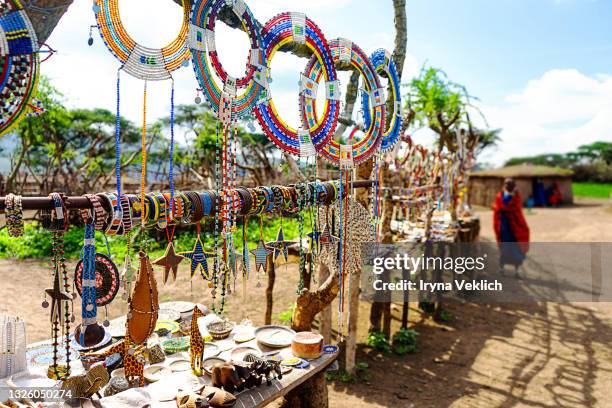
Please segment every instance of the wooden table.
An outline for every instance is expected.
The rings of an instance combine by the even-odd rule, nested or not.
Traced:
[[[310,361],[310,366],[305,369],[295,368],[283,376],[282,380],[275,379],[270,386],[265,383],[260,386],[236,394],[237,400],[235,407],[242,408],[249,408],[262,407],[283,396],[301,386],[308,380],[325,370],[337,358],[337,354],[323,354],[320,358]],[[152,407],[168,408],[176,406],[175,400],[160,401],[155,397],[160,389],[165,390],[171,396],[175,395],[179,385],[186,384],[196,381],[200,384],[211,384],[211,378],[206,374],[200,377],[195,377],[189,371],[181,373],[173,373],[167,384],[162,382],[154,383],[138,389],[132,389],[115,396],[102,398],[99,402],[104,406],[121,407],[133,407],[135,402],[141,403],[145,400]],[[223,352],[218,355],[229,360],[230,347],[235,345],[234,341],[230,339],[215,342]],[[189,359],[189,353],[178,353],[167,357],[165,362],[160,364],[166,365],[178,358],[184,358]],[[258,344],[255,339],[239,345],[253,347],[265,352],[271,350]],[[43,377],[46,372],[46,367],[32,367],[29,372]],[[279,349],[279,355],[283,358],[292,357],[291,348]],[[75,361],[72,365],[74,375],[83,371],[80,361]],[[89,402],[79,405],[85,407],[97,406]],[[0,386],[5,385],[5,381],[0,381]],[[122,401],[121,396],[128,399]],[[134,396],[136,400],[130,400]]]

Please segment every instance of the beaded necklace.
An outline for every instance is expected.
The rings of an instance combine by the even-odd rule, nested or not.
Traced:
[[[42,112],[41,108],[36,106],[37,102],[31,101],[36,92],[39,76],[39,46],[36,34],[28,15],[19,0],[3,0],[0,4],[0,136],[6,134],[18,124],[21,119],[30,115],[29,111],[36,113]]]
[[[74,320],[72,302],[74,297],[69,290],[70,286],[65,262],[64,243],[64,233],[67,229],[67,215],[62,196],[57,193],[51,193],[54,209],[49,227],[52,232],[52,265],[53,287],[44,292],[51,297],[51,314],[53,357],[53,362],[49,369],[48,375],[56,379],[64,379],[70,375],[70,355],[71,351],[70,344],[70,323]],[[64,368],[58,364],[59,356],[60,338],[64,346],[66,354],[66,364]],[[45,299],[42,305],[44,309],[49,307],[49,302]]]

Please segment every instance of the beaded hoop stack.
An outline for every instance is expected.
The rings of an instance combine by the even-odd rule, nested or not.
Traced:
[[[172,72],[188,63],[190,53],[186,42],[189,25],[190,1],[183,1],[183,7],[184,13],[182,26],[176,38],[163,48],[157,49],[145,47],[139,44],[128,34],[123,25],[120,16],[118,4],[119,0],[93,0],[93,8],[97,21],[100,34],[108,49],[122,63],[122,70],[137,78],[144,80],[161,80],[170,79]]]
[[[193,67],[199,84],[215,112],[223,110],[224,101],[232,104],[232,113],[239,117],[250,114],[260,98],[268,92],[267,71],[267,64],[259,26],[251,11],[242,0],[230,1],[232,10],[242,24],[249,37],[251,48],[244,76],[240,78],[233,78],[225,71],[218,57],[214,33],[217,17],[223,6],[229,3],[225,0],[196,0],[191,14],[189,40],[192,56]],[[214,79],[213,70],[223,83],[223,90],[218,86]],[[238,89],[245,89],[242,93],[238,95]]]
[[[351,168],[371,157],[381,144],[385,118],[384,91],[381,87],[380,80],[368,58],[365,54],[357,45],[346,39],[336,39],[330,42],[330,47],[334,62],[350,62],[352,66],[358,70],[364,80],[365,91],[369,94],[369,103],[373,111],[370,125],[366,131],[366,136],[357,143],[350,145],[341,145],[332,139],[321,145],[314,145],[323,157],[345,169]],[[303,93],[300,97],[300,103],[302,107],[302,120],[312,129],[318,122],[315,104],[316,100]],[[304,75],[313,83],[317,83],[324,72],[318,59],[314,55],[308,62]]]
[[[402,124],[402,118],[401,97],[399,76],[394,62],[390,53],[383,49],[378,49],[370,56],[370,60],[377,74],[384,76],[388,79],[394,110],[392,114],[387,113],[386,119],[388,127],[383,136],[380,149],[383,152],[387,152],[397,143]],[[361,102],[365,127],[366,129],[370,127],[371,121],[370,99],[368,94],[364,92],[361,98]]]
[[[255,113],[262,128],[268,137],[281,149],[293,155],[308,156],[314,154],[313,146],[319,148],[326,144],[334,133],[337,126],[340,104],[340,89],[330,49],[323,34],[317,25],[303,14],[299,13],[283,13],[274,17],[267,22],[263,30],[267,61],[271,61],[275,53],[282,47],[291,43],[306,45],[314,54],[312,58],[318,62],[325,80],[326,98],[324,113],[321,120],[303,129],[295,130],[285,123],[279,115],[269,93],[268,98],[259,103],[256,108]],[[300,84],[300,94],[305,98],[316,98],[318,84],[312,78],[303,75]]]
[[[22,119],[35,92],[39,74],[38,41],[32,25],[20,2],[16,0],[2,0],[0,4],[0,136],[6,133]]]

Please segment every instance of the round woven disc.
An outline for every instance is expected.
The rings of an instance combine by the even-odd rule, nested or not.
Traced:
[[[120,285],[120,274],[118,269],[108,256],[97,253],[95,257],[96,291],[96,302],[97,306],[104,306],[110,303],[115,297],[119,291]],[[75,286],[80,296],[82,292],[82,283],[83,263],[81,259],[77,264],[75,271]]]

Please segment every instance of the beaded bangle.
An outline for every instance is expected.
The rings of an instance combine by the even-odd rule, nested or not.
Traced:
[[[126,234],[130,232],[133,226],[130,201],[126,195],[122,194],[120,198],[120,203],[122,211],[122,219],[123,229],[122,234]]]
[[[270,189],[271,189],[273,194],[273,198],[272,203],[273,209],[275,209],[278,211],[282,210],[284,201],[284,198],[283,193],[280,187],[281,186],[271,186]]]
[[[263,212],[266,205],[266,198],[264,190],[260,187],[255,187],[252,191],[254,195],[254,204],[252,209],[251,214],[256,214],[254,215],[260,214]]]
[[[259,25],[248,7],[243,0],[195,0],[193,8],[189,36],[189,46],[191,50],[193,67],[200,87],[216,113],[222,110],[224,101],[229,97],[232,101],[232,112],[239,117],[250,114],[258,100],[268,92],[267,64]],[[244,28],[250,40],[251,48],[245,74],[242,78],[231,78],[223,68],[218,58],[215,41],[215,26],[220,10],[224,5],[229,5]],[[211,66],[223,83],[223,90],[216,84]],[[237,89],[245,88],[242,94],[237,95]]]
[[[85,196],[92,205],[94,211],[88,214],[93,214],[93,218],[94,226],[95,230],[101,231],[104,230],[105,225],[107,220],[107,214],[100,202],[97,195],[91,194],[85,194]]]
[[[270,187],[266,186],[262,186],[262,189],[264,193],[265,201],[264,208],[266,212],[272,212],[274,209],[274,193]]]
[[[130,206],[131,216],[133,227],[141,222],[142,214],[142,206],[140,197],[134,194],[126,194],[129,200]]]
[[[170,209],[170,200],[173,199],[172,212],[171,214],[167,214],[168,216],[168,222],[171,224],[175,224],[179,222],[183,215],[182,201],[178,199],[178,195],[173,197],[170,193],[164,193],[163,196],[168,206],[167,212],[169,213]]]
[[[304,129],[300,131],[293,129],[281,119],[269,94],[267,99],[260,102],[255,109],[255,114],[262,128],[268,137],[281,149],[293,155],[308,156],[314,155],[316,147],[320,148],[328,142],[334,133],[337,126],[340,103],[340,88],[330,49],[322,32],[314,22],[301,13],[283,13],[274,17],[267,22],[263,30],[264,42],[268,64],[272,60],[273,56],[281,47],[294,43],[304,44],[310,49],[322,68],[322,73],[326,82],[326,99],[323,116],[320,122],[309,124],[303,123]],[[311,98],[315,101],[318,86],[315,80],[302,75],[300,83],[300,93],[303,98]]]
[[[211,215],[212,202],[212,198],[209,192],[206,191],[199,194],[202,202],[203,204],[203,216],[207,216]]]
[[[393,113],[386,116],[388,127],[383,135],[380,150],[384,152],[388,151],[397,143],[402,124],[402,110],[401,101],[400,82],[395,63],[393,61],[391,54],[387,51],[383,49],[378,49],[370,56],[370,60],[377,74],[387,78],[389,82],[389,86],[393,103]],[[362,92],[361,101],[364,123],[366,129],[370,129],[371,121],[370,98],[368,92]]]
[[[156,193],[152,196],[156,204],[158,211],[157,217],[156,219],[158,228],[162,229],[166,228],[168,224],[167,207],[167,202],[164,195],[160,193]]]
[[[114,193],[102,193],[97,196],[103,198],[107,201],[111,210],[111,218],[108,224],[106,229],[105,234],[110,235],[117,235],[122,226],[122,221],[123,215],[120,201]]]
[[[187,192],[185,194],[190,203],[191,208],[190,213],[189,222],[196,223],[200,221],[203,217],[204,213],[202,200],[200,195],[196,192]]]
[[[380,146],[384,129],[385,113],[384,93],[379,78],[366,54],[355,44],[345,39],[336,39],[330,42],[330,47],[334,62],[342,62],[349,63],[362,75],[365,88],[369,96],[371,109],[373,109],[373,118],[364,138],[352,145],[341,145],[333,139],[322,145],[314,144],[317,151],[325,158],[342,168],[348,169],[370,158]],[[306,95],[302,94],[300,100],[302,120],[311,127],[317,123],[317,114],[315,105],[316,99],[311,98]],[[318,58],[312,56],[305,69],[305,75],[317,83],[324,71]]]
[[[182,66],[187,65],[190,57],[190,52],[187,46],[187,39],[189,28],[190,1],[183,1],[183,21],[178,36],[166,46],[160,49],[152,49],[138,44],[127,32],[121,20],[119,11],[118,0],[94,0],[93,8],[97,21],[100,34],[108,49],[122,63],[122,70],[137,78],[144,80],[163,80],[171,78],[171,73]]]
[[[185,193],[179,192],[178,195],[179,200],[182,201],[183,214],[181,218],[181,223],[185,224],[189,224],[191,222],[192,212],[192,206],[191,202]]]
[[[31,102],[36,92],[39,75],[39,59],[38,54],[39,46],[35,31],[29,18],[20,1],[16,0],[5,0],[0,3],[0,137],[10,131],[25,117],[30,115],[29,110],[33,110],[32,114],[39,114],[43,111],[39,106],[34,106]]]
[[[52,231],[66,231],[68,226],[67,220],[66,218],[67,214],[63,198],[60,193],[52,193],[48,196],[53,200],[53,213],[52,211],[49,227],[48,229]]]
[[[146,227],[152,227],[156,226],[159,218],[159,204],[155,198],[153,194],[147,194],[145,197],[145,209],[146,207],[145,223]]]
[[[22,208],[22,201],[21,196],[16,195],[12,194],[8,194],[5,199],[5,209],[6,223],[9,235],[9,236],[14,237],[18,237],[24,235],[24,226]]]
[[[252,197],[252,196],[248,189],[242,187],[238,187],[236,190],[240,198],[241,204],[240,202],[241,206],[240,215],[247,215],[249,212],[253,204]]]

